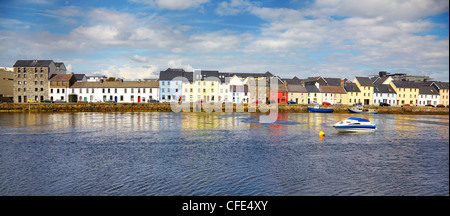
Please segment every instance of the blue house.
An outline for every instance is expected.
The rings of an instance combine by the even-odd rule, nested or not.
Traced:
[[[181,101],[182,95],[182,79],[175,79],[178,78],[184,77],[186,72],[182,69],[176,69],[168,68],[168,69],[164,71],[160,71],[159,82],[159,88],[160,92],[159,99],[160,102],[168,102]]]

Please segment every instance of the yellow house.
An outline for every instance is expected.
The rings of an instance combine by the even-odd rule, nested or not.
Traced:
[[[298,104],[308,104],[308,92],[307,92],[305,87],[301,85],[287,85],[288,95],[288,100],[294,102]]]
[[[372,105],[373,103],[373,97],[374,87],[373,80],[372,80],[368,77],[355,77],[354,81],[353,79],[353,83],[354,83],[357,85],[361,92],[360,98],[358,99],[361,99],[361,103],[364,105]]]
[[[448,106],[449,104],[449,82],[434,82],[430,85],[433,87],[437,90],[439,90],[440,100],[440,102],[439,103],[445,106]]]
[[[395,90],[397,93],[397,100],[396,105],[403,105],[405,104],[414,105],[418,104],[419,94],[419,88],[417,84],[413,82],[409,81],[394,81],[390,82],[390,84]]]
[[[324,102],[328,102],[331,104],[336,104],[338,103],[343,104],[347,104],[348,99],[347,94],[344,88],[340,86],[325,86],[321,85],[319,88],[322,94],[322,97]]]
[[[344,88],[347,93],[347,103],[342,103],[345,104],[351,105],[360,103],[362,104],[364,99],[362,96],[362,94],[357,84],[356,83],[348,82],[346,84],[345,82]]]

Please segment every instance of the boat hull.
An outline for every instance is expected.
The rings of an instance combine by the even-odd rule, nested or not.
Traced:
[[[308,111],[313,112],[326,113],[330,113],[334,112],[334,109],[322,109],[312,108],[308,108]]]
[[[379,112],[377,111],[366,111],[366,112],[358,110],[353,110],[349,108],[348,111],[352,113],[361,113],[372,114],[376,114]]]
[[[339,132],[345,133],[346,132],[350,133],[365,132],[372,132],[376,131],[376,127],[374,126],[357,127],[341,126],[334,126],[335,129]]]

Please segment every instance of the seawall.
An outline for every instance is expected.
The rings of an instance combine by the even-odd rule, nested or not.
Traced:
[[[2,103],[0,106],[0,112],[138,112],[136,111],[145,112],[173,112],[169,103],[57,103],[53,104],[39,103]],[[449,108],[413,106],[411,107],[376,107],[379,114],[409,114],[432,115],[449,115]],[[278,112],[287,113],[307,113],[308,105],[278,105]],[[334,113],[349,113],[347,105],[335,105],[333,106],[325,106],[325,107],[334,109]],[[249,105],[245,104],[241,110],[238,105],[238,110],[246,112],[250,109],[250,112],[258,111],[257,105],[253,104]],[[196,106],[199,111],[200,109],[200,104],[191,104],[190,107],[191,112]],[[224,103],[222,106],[222,112],[226,111]],[[233,106],[233,112],[236,112],[236,103]],[[201,111],[206,112],[202,108]]]

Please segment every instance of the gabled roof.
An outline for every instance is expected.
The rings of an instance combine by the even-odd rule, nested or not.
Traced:
[[[49,81],[70,81],[71,77],[72,79],[73,74],[57,74],[53,76],[52,77]]]
[[[316,85],[306,85],[304,86],[307,92],[310,93],[320,93],[320,91],[317,87]]]
[[[320,92],[325,93],[333,93],[342,94],[346,94],[346,92],[344,88],[340,86],[322,86],[324,85],[320,86],[319,87]]]
[[[437,90],[430,86],[419,86],[419,94],[426,95],[439,95],[439,92]]]
[[[398,88],[417,88],[420,86],[416,83],[411,81],[393,81],[394,85]]]
[[[449,89],[449,82],[444,82],[436,81],[432,83],[433,86],[433,84],[439,89]]]
[[[184,69],[176,69],[168,68],[168,69],[164,71],[160,71],[160,72],[159,80],[172,80],[177,77],[183,77],[184,73],[183,75],[184,71],[185,73]]]
[[[77,81],[82,80],[83,80],[84,77],[85,79],[86,75],[84,74],[74,74],[75,78]]]
[[[288,92],[299,93],[307,93],[306,88],[304,86],[300,85],[287,85],[287,88]]]
[[[388,84],[381,84],[374,87],[374,93],[392,93],[396,94],[396,91]]]
[[[373,81],[368,77],[355,77],[357,81],[358,81],[361,86],[374,86]]]
[[[51,63],[54,63],[53,60],[17,60],[13,67],[49,67]]]
[[[355,84],[357,83],[346,82],[344,86],[344,89],[348,92],[361,92],[357,85]]]

